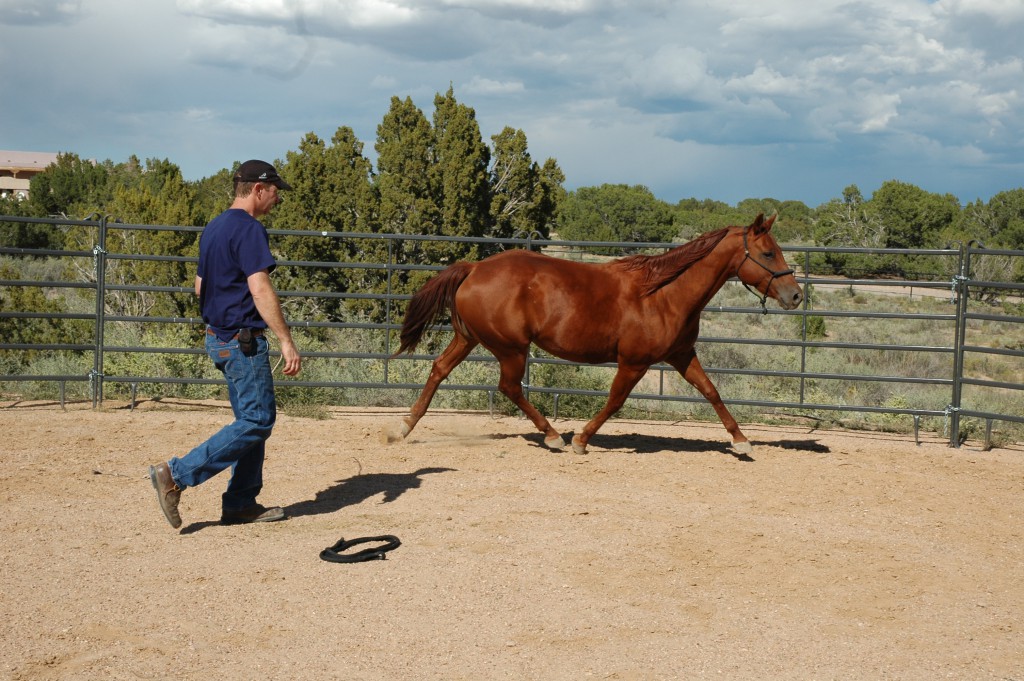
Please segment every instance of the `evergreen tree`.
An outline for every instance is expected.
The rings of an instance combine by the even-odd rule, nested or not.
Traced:
[[[883,224],[886,236],[885,247],[890,248],[933,248],[939,245],[940,235],[944,229],[953,224],[960,211],[959,201],[951,195],[940,195],[927,192],[911,184],[891,180],[884,183],[873,195],[870,202],[870,210]]]
[[[492,137],[493,149],[491,172],[492,198],[490,211],[493,228],[490,236],[504,238],[535,233],[546,239],[549,235],[551,222],[565,193],[563,188],[564,176],[553,159],[548,159],[544,167],[540,167],[532,160],[527,148],[526,136],[522,131],[507,127]]]
[[[268,227],[279,229],[324,232],[352,232],[369,233],[377,230],[377,202],[370,163],[362,154],[363,146],[349,127],[341,127],[336,131],[329,146],[313,133],[308,133],[300,143],[298,151],[288,153],[287,161],[278,169],[294,189],[281,193],[283,203],[264,219]],[[286,236],[275,238],[273,244],[283,260],[335,263],[349,262],[360,257],[360,243],[331,236]],[[282,289],[342,292],[353,289],[360,290],[361,271],[326,266],[317,268],[301,267],[292,268],[280,267],[275,274]],[[285,300],[285,307],[289,314],[306,319],[337,319],[342,315],[339,300],[317,300],[313,298],[290,298]]]
[[[198,232],[120,228],[117,224],[165,226],[197,226],[193,208],[193,187],[184,181],[179,167],[167,161],[147,161],[146,169],[130,164],[116,168],[110,176],[119,178],[122,183],[112,189],[112,198],[103,208],[111,217],[107,227],[106,249],[109,254],[116,254],[194,257],[198,255]],[[183,261],[107,258],[106,280],[108,284],[160,286],[183,286],[191,291],[195,271],[193,266]],[[127,316],[197,316],[198,310],[194,295],[188,292],[174,296],[144,291],[133,292],[112,290],[107,293],[108,313]],[[94,237],[91,231],[75,235],[82,247],[88,247],[88,240]],[[79,271],[82,278],[91,281],[96,274],[84,268]]]
[[[490,232],[490,198],[491,190],[488,171],[490,152],[482,140],[474,109],[456,102],[451,86],[445,95],[435,95],[433,154],[431,158],[430,183],[440,211],[439,235],[479,237]],[[477,260],[478,250],[476,245],[453,242],[433,242],[424,245],[425,252],[435,264],[448,265],[459,259]]]
[[[987,245],[1019,250],[1024,250],[1024,187],[998,193],[989,202],[988,207],[993,221],[991,238]]]
[[[233,174],[232,170],[225,168],[212,175],[192,183],[193,211],[197,225],[204,225],[229,207],[233,200]]]
[[[615,241],[670,242],[675,234],[672,212],[668,205],[654,197],[650,190],[640,185],[606,184],[599,187],[583,187],[569,194],[558,215],[558,231],[561,238],[569,240],[588,241]]]
[[[380,222],[382,231],[394,234],[438,234],[439,211],[430,186],[433,134],[429,121],[408,96],[404,101],[392,96],[390,108],[377,129],[376,151],[378,155],[376,183],[380,198]]]
[[[80,158],[74,153],[60,153],[55,162],[31,179],[30,184],[29,200],[39,215],[61,215],[81,218],[95,212],[101,212],[110,196],[107,185],[109,173],[108,168]]]

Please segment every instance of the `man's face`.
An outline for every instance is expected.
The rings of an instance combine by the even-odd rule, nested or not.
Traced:
[[[256,195],[256,202],[255,211],[257,216],[264,215],[270,212],[271,209],[281,201],[278,188],[271,184],[257,183],[253,190]]]

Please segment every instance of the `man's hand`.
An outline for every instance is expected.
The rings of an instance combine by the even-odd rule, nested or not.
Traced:
[[[285,361],[285,366],[283,372],[286,376],[295,376],[301,371],[301,356],[292,338],[281,309],[279,299],[272,285],[267,271],[263,270],[248,277],[248,285],[258,311],[280,343],[282,355]]]
[[[301,356],[294,343],[290,339],[286,342],[281,342],[281,348],[282,356],[285,361],[283,372],[286,376],[297,376],[301,370]]]

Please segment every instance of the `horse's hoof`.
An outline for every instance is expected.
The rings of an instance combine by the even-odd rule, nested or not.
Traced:
[[[578,455],[587,455],[587,445],[578,443],[574,438],[572,442],[572,448],[574,453]]]
[[[550,449],[556,451],[560,451],[565,449],[566,445],[565,441],[560,434],[544,439],[544,444]]]
[[[389,444],[403,440],[404,440],[411,430],[406,423],[402,422],[400,427],[391,427],[386,429],[384,433],[385,442]]]
[[[744,441],[740,442],[734,442],[732,446],[735,451],[741,454],[750,454],[753,448],[749,441]]]

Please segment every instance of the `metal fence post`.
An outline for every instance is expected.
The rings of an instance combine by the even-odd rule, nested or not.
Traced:
[[[391,311],[394,300],[392,294],[392,276],[394,261],[394,251],[393,247],[394,241],[389,239],[387,243],[386,287],[387,297],[385,308],[385,321],[386,325],[385,340],[385,352],[383,376],[385,385],[389,383],[389,370],[390,358],[392,354],[390,350],[391,344]]]
[[[90,385],[92,392],[92,405],[94,410],[102,403],[103,395],[104,353],[105,301],[105,288],[107,223],[109,216],[104,215],[99,218],[97,242],[93,249],[96,287],[95,330],[94,366],[90,376]]]
[[[805,285],[803,300],[803,309],[804,313],[801,325],[802,332],[801,339],[799,393],[799,403],[804,405],[805,401],[806,373],[807,345],[808,339],[808,313],[810,309],[810,298],[813,293],[813,288],[810,282],[810,274],[811,268],[809,251],[804,251],[805,256],[804,261],[804,276],[807,281]],[[810,286],[810,292],[807,291]]]
[[[966,335],[966,317],[968,310],[968,293],[967,280],[970,270],[970,250],[972,241],[965,245],[961,243],[959,258],[959,273],[955,275],[952,287],[957,306],[955,326],[953,379],[951,401],[948,409],[950,416],[950,447],[959,448],[960,444],[960,415],[962,396],[962,383],[964,371],[964,350]]]

